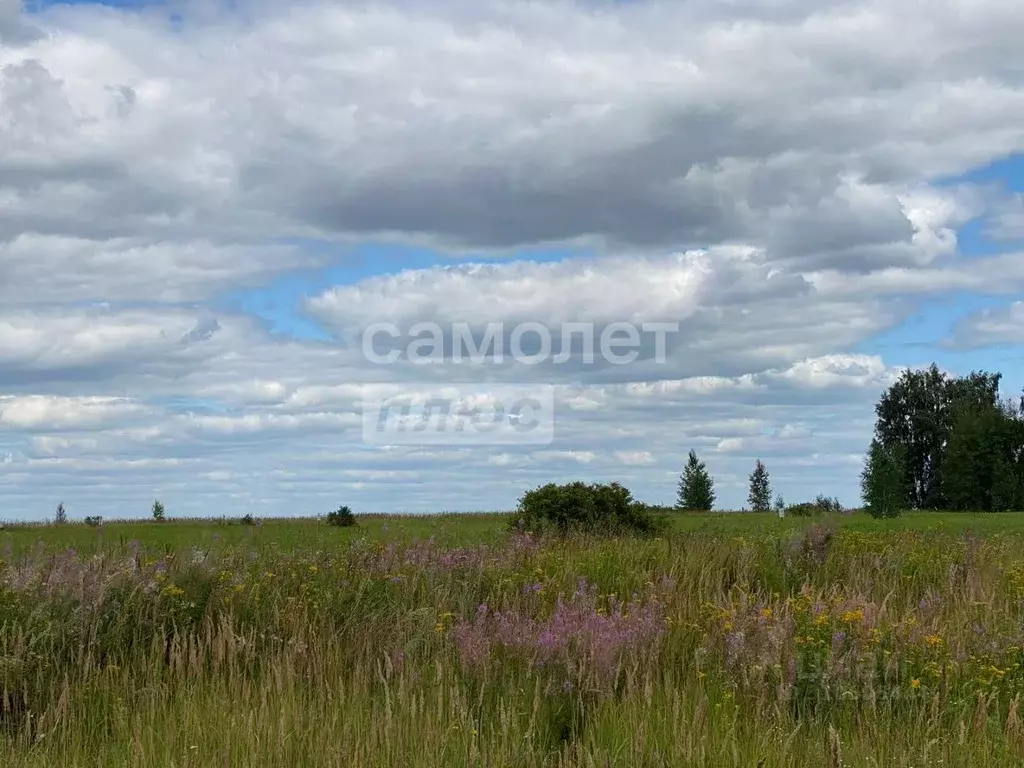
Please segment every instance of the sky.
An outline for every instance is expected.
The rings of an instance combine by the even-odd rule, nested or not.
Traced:
[[[607,1],[443,0],[49,3],[0,0],[0,519],[42,520],[62,501],[71,516],[141,517],[158,497],[171,516],[312,515],[346,504],[358,512],[429,512],[512,509],[524,491],[550,481],[619,481],[650,503],[672,503],[687,451],[696,450],[715,478],[719,507],[742,508],[754,460],[766,463],[774,490],[793,503],[824,493],[854,506],[878,397],[902,370],[937,363],[948,372],[1001,371],[1007,398],[1024,385],[1024,20],[1016,0],[774,0]],[[399,351],[417,323],[433,323],[447,335],[462,323],[480,341],[490,326],[545,328],[557,342],[572,324],[588,323],[598,336],[614,324],[677,323],[660,357],[643,334],[635,361],[588,360],[576,347],[535,360],[451,360],[378,362],[364,348],[367,329],[382,322],[400,329]],[[550,395],[546,440],[473,442],[447,432],[424,441],[367,439],[365,416],[394,393],[424,399],[455,390],[495,403],[512,390]]]

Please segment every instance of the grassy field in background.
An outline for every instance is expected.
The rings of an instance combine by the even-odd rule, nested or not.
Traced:
[[[503,516],[363,517],[356,528],[332,528],[317,520],[267,520],[255,527],[228,521],[109,522],[101,526],[6,526],[0,535],[0,766],[630,766],[1018,766],[1024,763],[1024,514],[915,514],[880,522],[860,514],[801,520],[751,514],[678,515],[670,533],[656,539],[540,540],[506,534]]]
[[[322,520],[309,518],[272,518],[260,521],[258,526],[245,526],[235,519],[174,519],[158,525],[149,520],[105,522],[99,529],[78,524],[62,526],[8,523],[0,529],[0,550],[7,548],[19,553],[40,547],[51,552],[69,548],[85,554],[136,541],[148,551],[184,551],[194,547],[213,549],[243,545],[289,551],[346,545],[357,537],[378,541],[408,541],[433,538],[440,544],[455,546],[502,541],[509,515],[498,513],[453,513],[438,515],[359,515],[360,526],[352,529],[326,527]],[[1015,513],[909,512],[894,520],[875,520],[862,513],[830,516],[827,521],[839,529],[864,532],[905,531],[990,534],[1001,533],[1024,533],[1024,513]],[[819,518],[778,518],[773,514],[733,513],[684,513],[672,516],[673,531],[678,534],[697,532],[711,534],[784,535],[823,521]]]

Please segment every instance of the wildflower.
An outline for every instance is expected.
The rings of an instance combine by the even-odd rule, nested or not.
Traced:
[[[920,679],[915,678],[913,679],[912,679],[910,684],[912,688],[916,689],[920,688],[921,684],[921,683]]]
[[[864,620],[864,610],[859,608],[851,611],[847,611],[842,615],[842,620],[847,623],[851,623]]]
[[[943,644],[942,638],[934,634],[930,634],[924,638],[925,642],[932,647],[936,647]]]

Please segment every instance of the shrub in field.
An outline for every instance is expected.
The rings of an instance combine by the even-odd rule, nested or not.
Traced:
[[[55,512],[54,523],[58,525],[62,525],[68,522],[67,514],[63,503],[60,503],[57,508]]]
[[[246,513],[240,520],[241,524],[247,526],[255,526],[256,522],[255,518],[250,513]]]
[[[326,522],[330,525],[340,527],[351,527],[356,525],[355,517],[351,509],[347,506],[341,506],[336,510],[328,513]]]
[[[153,505],[151,513],[154,521],[159,522],[163,522],[165,519],[165,509],[163,504],[159,500],[155,500]]]
[[[102,516],[88,516],[84,518],[85,524],[90,527],[99,527],[102,523]]]
[[[549,484],[527,492],[520,501],[509,527],[516,531],[541,533],[551,531],[564,535],[571,533],[619,534],[624,533],[654,533],[665,525],[664,519],[653,513],[648,506],[634,500],[629,490],[618,483],[604,484],[587,484],[579,481],[563,485]]]
[[[824,510],[825,513],[834,514],[842,514],[845,510],[842,504],[837,497],[828,497],[820,493],[815,499],[814,504]]]
[[[825,510],[813,502],[803,502],[801,503],[793,504],[786,507],[786,516],[799,517],[816,517],[825,515]]]
[[[817,517],[829,514],[842,514],[845,510],[838,498],[832,498],[822,495],[818,495],[815,500],[808,502],[804,502],[792,505],[786,508],[786,516],[805,517]]]

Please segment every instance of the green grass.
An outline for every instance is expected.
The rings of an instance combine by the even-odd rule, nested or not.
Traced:
[[[499,541],[504,535],[508,514],[489,513],[406,516],[362,515],[359,526],[351,529],[327,527],[321,520],[308,518],[273,518],[262,521],[260,526],[246,526],[233,519],[174,519],[158,524],[151,521],[111,521],[96,529],[75,523],[63,526],[8,524],[0,531],[0,549],[9,547],[19,554],[40,546],[50,552],[71,548],[86,554],[138,541],[147,552],[186,551],[196,547],[218,551],[228,546],[270,547],[282,551],[324,548],[346,545],[356,538],[384,541],[407,541],[434,538],[439,543],[452,546]],[[704,533],[712,535],[768,534],[775,536],[798,532],[825,520],[839,528],[866,532],[905,531],[990,534],[1001,533],[1024,533],[1024,513],[909,512],[893,520],[875,520],[862,513],[815,518],[778,518],[773,514],[731,513],[686,513],[672,516],[672,529],[678,533]]]
[[[315,520],[268,520],[258,527],[220,521],[110,522],[101,527],[7,526],[0,534],[0,766],[594,766],[1020,766],[1024,760],[1024,514],[915,514],[879,522],[861,514],[814,520],[743,514],[679,515],[670,534],[654,539],[517,542],[506,535],[504,516],[364,517],[355,529],[333,528]],[[482,603],[506,617],[475,620]],[[582,578],[594,589],[576,594]]]

